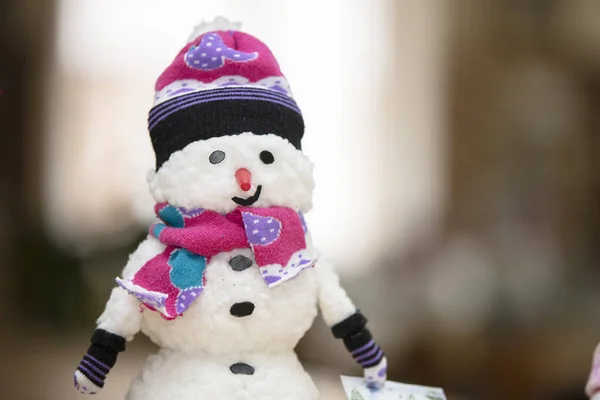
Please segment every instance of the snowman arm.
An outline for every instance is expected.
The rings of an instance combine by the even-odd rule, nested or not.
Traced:
[[[124,351],[126,342],[131,340],[140,329],[141,321],[140,305],[138,300],[119,286],[113,289],[104,311],[97,321],[97,327],[92,336],[89,348],[78,367],[74,376],[74,382],[76,389],[85,394],[95,394],[101,390],[107,375],[116,362],[118,354]],[[123,271],[123,278],[127,279],[134,275],[145,263],[165,248],[157,239],[148,236],[131,255],[128,262]]]
[[[340,284],[339,278],[332,265],[328,262],[319,260],[314,268],[317,275],[319,284],[319,305],[324,321],[330,328],[355,314],[357,310],[354,304]]]
[[[363,367],[367,381],[367,385],[374,387],[381,387],[386,380],[387,360],[382,350],[373,339],[371,332],[367,328],[367,319],[354,305],[340,284],[339,279],[331,264],[324,262],[319,262],[314,269],[318,273],[319,287],[319,306],[326,324],[330,327],[335,338],[342,339],[346,348],[355,360]]]
[[[142,318],[140,311],[140,302],[135,296],[131,295],[124,289],[120,287],[115,287],[112,291],[110,298],[107,303],[104,311],[97,321],[97,328],[102,329],[125,338],[127,341],[131,341],[135,335],[139,332]],[[130,279],[144,264],[164,250],[165,246],[153,236],[148,236],[131,255],[122,273],[122,279]]]

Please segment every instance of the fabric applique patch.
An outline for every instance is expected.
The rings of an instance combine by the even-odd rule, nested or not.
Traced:
[[[279,207],[263,208],[241,207],[226,215],[212,211],[200,209],[188,210],[163,203],[156,206],[154,210],[163,223],[156,223],[150,227],[150,234],[157,238],[167,246],[163,252],[150,260],[130,279],[124,280],[117,277],[117,283],[152,310],[160,312],[166,319],[173,319],[182,314],[205,289],[205,273],[211,257],[219,253],[242,248],[251,248],[266,285],[272,287],[293,278],[303,271],[314,266],[317,260],[317,254],[311,249],[307,249],[305,235],[307,228],[302,216],[291,209]]]
[[[274,243],[280,235],[282,226],[280,221],[272,217],[265,217],[248,212],[243,212],[242,216],[246,232],[246,235],[251,246],[265,246]]]
[[[258,52],[248,53],[242,52],[228,47],[218,33],[213,33],[205,34],[198,46],[192,46],[185,55],[184,59],[187,66],[191,68],[206,71],[214,70],[220,68],[224,65],[226,60],[234,62],[245,62],[255,60],[258,56]]]

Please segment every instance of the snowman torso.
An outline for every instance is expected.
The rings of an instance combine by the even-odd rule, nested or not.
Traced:
[[[263,279],[250,249],[237,249],[230,252],[224,252],[212,257],[207,266],[205,290],[183,315],[173,320],[165,320],[156,312],[147,309],[142,312],[141,331],[161,347],[160,351],[148,358],[139,375],[132,384],[127,396],[127,400],[189,400],[203,398],[216,400],[223,399],[317,399],[319,395],[314,384],[299,362],[293,350],[300,339],[310,327],[317,313],[318,283],[314,268],[307,270],[278,286],[269,288]],[[143,248],[144,257],[131,259],[140,262],[161,252],[165,247],[157,240],[150,237]],[[130,264],[129,274],[138,267]]]
[[[142,331],[163,348],[184,351],[205,351],[214,355],[248,352],[273,353],[290,352],[311,325],[317,313],[317,284],[313,269],[305,271],[296,277],[278,286],[269,288],[263,279],[250,249],[238,249],[231,252],[221,253],[213,257],[207,266],[205,290],[183,315],[171,321],[165,320],[156,312],[144,310],[142,320]]]

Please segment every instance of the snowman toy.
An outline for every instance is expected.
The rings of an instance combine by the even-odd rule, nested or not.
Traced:
[[[225,400],[234,399],[311,400],[320,398],[317,388],[300,363],[293,349],[312,324],[319,308],[334,337],[342,340],[354,359],[364,368],[366,386],[377,389],[385,385],[387,360],[366,326],[367,321],[348,297],[331,265],[319,259],[302,214],[310,210],[313,187],[312,164],[300,149],[304,128],[303,118],[274,57],[265,44],[220,18],[212,23],[201,25],[156,83],[156,95],[148,119],[150,136],[156,157],[156,168],[148,175],[149,189],[156,203],[155,212],[160,222],[151,225],[147,239],[132,253],[108,301],[91,339],[91,344],[73,376],[76,389],[85,394],[99,393],[125,344],[141,331],[161,348],[149,357],[128,390],[127,400]]]

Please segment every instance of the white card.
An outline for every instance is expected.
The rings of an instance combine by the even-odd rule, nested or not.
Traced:
[[[439,388],[428,387],[416,385],[412,385],[388,381],[382,389],[376,391],[372,391],[365,386],[363,378],[346,376],[341,375],[341,378],[344,389],[349,400],[447,400],[443,390]]]

